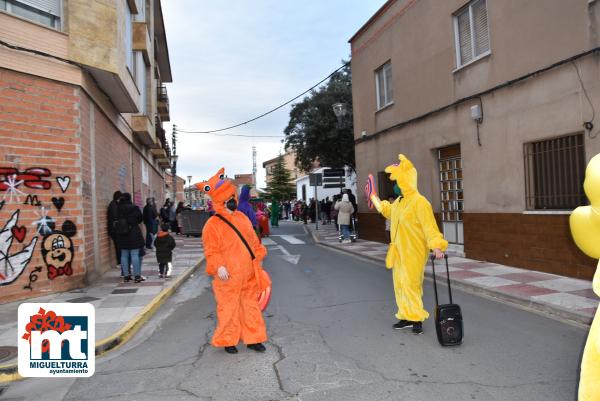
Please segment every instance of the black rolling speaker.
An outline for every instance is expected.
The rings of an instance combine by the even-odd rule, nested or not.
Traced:
[[[435,318],[435,323],[436,331],[439,343],[443,346],[452,346],[462,344],[463,336],[463,322],[461,310],[459,305],[453,303],[449,274],[447,255],[444,255],[447,273],[447,282],[449,294],[449,304],[440,305],[438,299],[437,284],[435,272],[434,255],[432,255],[431,259],[434,284],[434,290],[436,303]]]

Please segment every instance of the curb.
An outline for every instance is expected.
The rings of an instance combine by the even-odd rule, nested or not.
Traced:
[[[579,314],[573,311],[554,306],[552,306],[522,298],[509,294],[485,288],[467,282],[455,280],[451,278],[452,285],[462,290],[478,296],[482,296],[494,300],[498,300],[508,304],[541,314],[548,317],[559,318],[562,320],[567,320],[581,326],[582,325],[588,328],[591,324],[593,317]],[[385,261],[368,255],[364,255],[356,251],[341,249],[333,245],[320,241],[313,230],[308,230],[316,244],[333,249],[337,251],[345,253],[379,263],[385,263]],[[433,273],[425,271],[425,275],[428,280],[433,280]],[[441,285],[446,286],[445,280],[441,280]]]
[[[155,313],[164,302],[182,285],[205,260],[203,255],[199,262],[185,271],[168,287],[163,289],[150,303],[114,334],[97,342],[95,346],[95,354],[97,357],[117,348],[126,343]],[[18,364],[0,366],[0,384],[7,383],[23,379],[18,372]]]

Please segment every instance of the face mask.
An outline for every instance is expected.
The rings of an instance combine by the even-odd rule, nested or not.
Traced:
[[[229,200],[228,200],[226,204],[226,206],[229,210],[234,211],[237,209],[237,201],[233,198]]]
[[[402,192],[398,185],[396,184],[394,184],[393,190],[396,195],[398,196],[402,196]]]

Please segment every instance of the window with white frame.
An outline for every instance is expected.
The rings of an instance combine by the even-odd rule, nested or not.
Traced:
[[[62,5],[61,0],[28,0],[25,2],[17,0],[0,0],[0,9],[12,14],[19,16],[44,25],[57,29],[61,29]]]
[[[454,15],[455,44],[456,50],[457,68],[486,55],[490,52],[489,35],[486,0],[474,0]]]
[[[377,109],[381,109],[393,103],[392,76],[392,69],[391,62],[387,61],[382,67],[375,71],[376,81]]]

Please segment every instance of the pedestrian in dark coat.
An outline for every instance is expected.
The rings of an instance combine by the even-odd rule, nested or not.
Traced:
[[[172,269],[172,252],[176,245],[174,238],[169,233],[169,223],[163,223],[155,241],[156,255],[157,261],[159,265],[159,277],[164,278],[169,277]]]
[[[152,198],[147,198],[146,204],[143,210],[143,221],[146,228],[146,241],[145,243],[146,249],[152,249],[152,245],[154,240],[154,236],[157,232],[156,222],[158,217],[158,213],[155,205]]]
[[[118,219],[115,228],[117,235],[117,241],[121,250],[121,267],[125,282],[132,280],[129,270],[130,263],[132,265],[136,283],[145,280],[141,275],[141,266],[140,249],[144,247],[144,240],[140,226],[143,220],[142,213],[138,207],[132,203],[131,194],[125,192],[120,199],[118,209]]]
[[[116,256],[116,267],[119,268],[121,267],[121,256],[120,249],[117,242],[116,233],[114,225],[118,218],[118,203],[120,198],[122,194],[120,191],[115,191],[113,195],[113,200],[109,204],[107,208],[107,230],[110,237],[113,242],[115,248]]]

